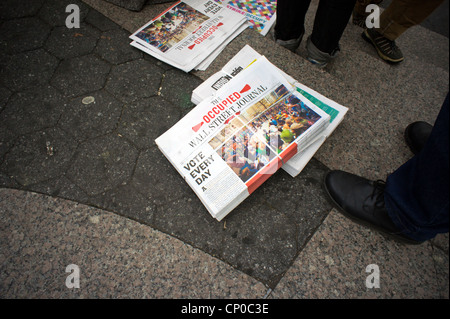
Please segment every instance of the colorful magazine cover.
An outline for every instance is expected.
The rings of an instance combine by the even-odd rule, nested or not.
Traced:
[[[276,19],[276,15],[277,1],[261,0],[214,0],[218,3],[225,6],[230,9],[243,15],[244,15],[251,24],[251,27],[264,36],[267,34],[274,23]]]

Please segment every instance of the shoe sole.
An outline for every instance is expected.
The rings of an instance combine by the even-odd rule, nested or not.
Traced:
[[[379,56],[384,60],[391,63],[398,63],[403,61],[404,59],[404,57],[403,57],[399,59],[394,59],[387,56],[380,51],[375,43],[372,39],[367,33],[367,30],[365,30],[362,34],[363,39],[369,42],[376,50]]]
[[[328,199],[332,205],[338,209],[340,213],[341,213],[346,217],[356,223],[364,226],[368,228],[373,229],[390,238],[403,243],[413,245],[419,245],[423,243],[423,242],[412,240],[414,239],[409,239],[402,236],[387,232],[386,230],[378,226],[356,217],[350,214],[343,209],[333,198],[327,189],[325,181],[327,174],[325,174],[323,180],[322,187],[327,195]]]

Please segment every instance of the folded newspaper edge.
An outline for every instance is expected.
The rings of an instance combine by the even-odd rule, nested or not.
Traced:
[[[198,0],[184,0],[174,4],[144,25],[131,35],[131,45],[160,60],[188,73],[200,64],[204,68],[203,62],[209,58],[209,63],[221,52],[216,49],[224,48],[223,43],[228,43],[249,25],[245,17],[212,1]]]
[[[182,176],[194,191],[212,216],[220,221],[241,202],[253,192],[285,163],[311,143],[330,124],[330,116],[301,95],[279,70],[264,57],[259,58],[213,94],[209,96],[195,107],[183,118],[155,141],[161,151]],[[278,128],[273,121],[280,123],[292,121],[298,124],[295,134],[285,128]]]
[[[280,70],[279,70],[297,90],[301,94],[303,99],[305,98],[326,112],[331,115],[329,126],[303,149],[282,166],[285,171],[293,177],[297,176],[304,168],[324,142],[333,132],[342,121],[348,110],[348,108],[328,98],[306,86]],[[202,100],[213,94],[222,86],[233,79],[238,73],[262,56],[248,45],[245,45],[220,71],[212,75],[194,90],[191,97],[191,101],[196,105]]]

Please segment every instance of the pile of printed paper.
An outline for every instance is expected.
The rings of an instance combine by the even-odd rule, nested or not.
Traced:
[[[250,47],[246,45],[222,70],[215,74],[194,90],[192,98],[194,103],[199,103],[189,113],[165,133],[156,139],[156,143],[161,151],[188,183],[213,217],[220,221],[282,166],[292,177],[297,175],[342,120],[348,109],[304,86],[280,70]]]
[[[133,40],[131,45],[162,61],[167,63],[186,72],[193,70],[205,70],[224,48],[232,40],[250,25],[245,16],[224,6],[213,0],[184,0],[173,5],[138,30],[129,37]]]

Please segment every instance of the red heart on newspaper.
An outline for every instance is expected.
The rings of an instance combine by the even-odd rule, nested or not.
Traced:
[[[240,115],[241,112],[240,111],[235,113],[236,115]]]
[[[246,84],[248,85],[243,86],[245,87],[240,91],[240,93],[244,93],[250,90],[251,89],[250,85]]]
[[[196,132],[197,132],[204,123],[205,122],[202,122],[192,127],[192,130]]]
[[[217,27],[219,27],[223,25],[223,23],[221,21],[218,25],[217,23]]]
[[[193,44],[187,48],[191,49],[189,50],[192,50],[194,48],[195,44]]]

